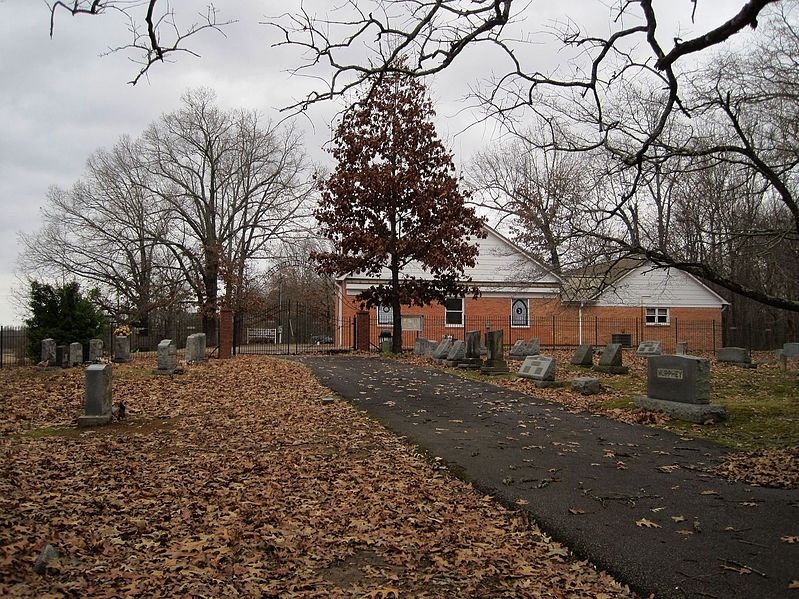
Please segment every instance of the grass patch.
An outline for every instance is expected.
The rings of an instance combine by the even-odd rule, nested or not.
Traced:
[[[799,387],[795,373],[781,371],[772,364],[753,369],[746,369],[712,362],[711,371],[711,402],[726,407],[728,418],[724,423],[700,425],[672,420],[664,424],[655,425],[686,436],[711,440],[737,449],[749,451],[767,448],[789,448],[799,446]],[[597,376],[605,389],[602,394],[584,399],[589,410],[620,410],[632,414],[637,411],[634,398],[646,394],[646,359],[625,355],[625,364],[631,367],[628,375],[605,375],[568,364],[569,355],[565,352],[558,355],[558,379],[567,380],[582,376]],[[490,376],[481,375],[478,370],[447,368],[447,372],[466,379],[516,388],[518,363],[509,362],[511,372],[503,375]],[[574,393],[567,389],[523,391],[566,404],[574,404]]]
[[[795,375],[772,368],[747,369],[713,364],[711,378],[711,402],[726,407],[728,417],[726,421],[715,424],[700,425],[672,420],[663,427],[683,435],[711,440],[737,449],[748,450],[775,447],[799,447],[799,390]],[[632,374],[603,379],[603,384],[617,392],[612,397],[602,400],[600,404],[603,408],[634,409],[634,398],[645,393],[645,379]]]
[[[744,370],[732,367],[715,370],[712,377],[711,401],[727,408],[728,420],[714,425],[695,425],[673,421],[669,425],[670,429],[693,436],[710,439],[723,444],[740,449],[751,450],[772,447],[799,447],[799,389],[794,375],[773,369]]]

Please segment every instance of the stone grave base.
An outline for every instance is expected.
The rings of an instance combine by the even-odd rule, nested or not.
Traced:
[[[611,374],[629,374],[629,368],[625,366],[594,365],[593,370],[600,372]]]
[[[509,369],[506,364],[505,366],[484,366],[480,367],[480,373],[489,376],[510,373]]]
[[[564,381],[558,381],[536,380],[532,380],[536,388],[560,388],[565,387],[567,383]]]
[[[188,361],[189,364],[201,364],[208,363],[209,359],[206,357],[200,359]]]
[[[153,369],[152,373],[156,375],[169,375],[182,374],[184,373],[184,369],[180,367],[173,369]]]
[[[106,415],[83,415],[78,417],[77,425],[82,428],[85,427],[99,426],[109,424],[112,418],[112,414],[110,413]]]
[[[726,419],[726,409],[722,406],[706,404],[693,404],[656,399],[643,396],[639,396],[634,401],[635,405],[646,410],[666,412],[669,416],[677,419],[691,422],[701,424],[710,420],[714,422],[718,422]]]
[[[133,361],[133,359],[131,358],[124,359],[120,358],[115,358],[111,361],[114,363],[129,363]]]
[[[483,365],[483,361],[479,359],[469,359],[467,358],[457,364],[457,368],[462,369],[480,369]]]
[[[727,364],[738,367],[743,368],[757,369],[757,364],[749,362],[741,362],[723,361],[719,361],[720,364]]]

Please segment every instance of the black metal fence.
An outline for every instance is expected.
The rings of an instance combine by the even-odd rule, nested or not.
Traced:
[[[194,333],[204,332],[201,314],[191,313],[151,313],[146,323],[134,323],[129,325],[131,330],[130,341],[131,352],[145,353],[157,351],[157,347],[161,340],[166,339],[174,340],[178,349],[185,349],[187,337]],[[105,352],[110,352],[113,345],[113,331],[120,323],[112,323],[104,338]],[[216,341],[208,338],[206,342],[209,347],[216,346]]]
[[[776,323],[760,326],[753,323],[737,326],[725,326],[722,341],[724,347],[744,347],[754,351],[763,351],[781,348],[784,343],[790,343],[799,341],[799,336],[794,332],[793,327],[785,326],[781,323]]]
[[[445,336],[464,339],[467,331],[502,330],[505,344],[510,346],[517,340],[538,337],[543,347],[557,348],[574,347],[581,344],[602,346],[612,342],[621,344],[626,347],[637,347],[641,341],[660,341],[664,352],[675,352],[677,342],[687,342],[690,351],[715,352],[722,344],[722,324],[713,320],[682,320],[674,318],[666,325],[650,325],[642,318],[608,318],[592,317],[583,319],[555,316],[530,318],[524,326],[520,326],[507,315],[495,317],[482,315],[474,317],[464,317],[459,324],[446,323],[445,319],[422,318],[419,330],[404,330],[402,346],[407,349],[413,347],[416,339],[420,337],[437,340]],[[392,327],[380,326],[372,319],[370,326],[370,343],[377,346],[381,334],[391,333]]]
[[[30,360],[26,357],[28,342],[27,328],[23,326],[10,326],[0,325],[0,368],[6,367],[30,365]]]
[[[285,302],[255,313],[236,314],[234,318],[234,354],[290,354],[314,352],[327,352],[349,350],[353,345],[353,326],[351,322],[337,324],[333,312],[325,307],[310,306],[296,302]]]

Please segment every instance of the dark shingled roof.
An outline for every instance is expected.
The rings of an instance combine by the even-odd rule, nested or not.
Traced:
[[[647,263],[646,258],[629,256],[620,259],[597,263],[564,273],[561,298],[564,303],[578,303],[595,301],[602,292],[611,287],[620,279],[637,268]]]

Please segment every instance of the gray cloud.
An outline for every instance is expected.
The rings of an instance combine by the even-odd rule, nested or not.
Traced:
[[[0,144],[0,324],[20,321],[9,301],[17,252],[16,231],[33,231],[39,226],[38,211],[51,185],[68,186],[81,177],[87,157],[96,149],[113,145],[121,134],[137,135],[160,114],[176,109],[181,95],[188,87],[203,85],[216,89],[221,105],[255,108],[276,121],[286,115],[275,110],[300,98],[316,84],[311,79],[292,77],[286,71],[300,60],[295,49],[270,47],[279,37],[275,30],[258,23],[269,18],[268,10],[286,11],[300,3],[265,3],[254,0],[221,3],[222,17],[240,19],[225,29],[226,36],[205,31],[191,46],[202,58],[183,55],[174,63],[155,66],[148,78],[133,87],[126,83],[136,74],[136,66],[124,52],[100,57],[106,50],[127,40],[126,23],[113,13],[98,17],[70,17],[65,13],[58,16],[54,39],[48,39],[49,14],[44,3],[27,0],[0,1],[0,114],[4,123]],[[459,100],[468,92],[467,84],[500,68],[493,53],[483,48],[474,48],[451,69],[432,80],[430,86],[438,104],[439,131],[462,161],[496,136],[494,125],[486,123],[464,130],[481,117],[479,112],[466,110]],[[602,33],[607,31],[607,7],[600,1],[589,11],[584,0],[533,4],[525,27],[542,31],[544,26],[530,26],[570,11]],[[342,105],[334,103],[314,107],[295,123],[305,130],[309,154],[319,163],[329,160],[320,147],[330,136],[329,124]],[[551,67],[563,58],[545,35],[536,35],[528,56],[541,68]],[[721,20],[742,3],[738,0],[699,3],[699,19]],[[204,7],[205,2],[189,0],[173,4],[187,22]],[[691,14],[689,1],[678,7],[682,15]],[[326,7],[330,4],[318,0],[317,6]]]

